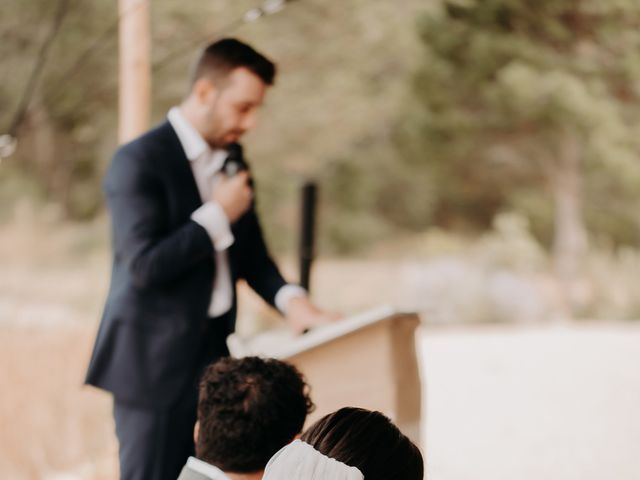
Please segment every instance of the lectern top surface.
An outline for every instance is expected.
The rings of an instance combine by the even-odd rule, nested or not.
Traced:
[[[329,325],[319,327],[302,335],[295,335],[285,328],[276,329],[261,333],[247,338],[243,338],[236,334],[232,334],[227,341],[231,355],[235,357],[241,357],[254,355],[285,359],[376,323],[401,314],[411,315],[410,313],[400,312],[390,305],[385,305],[347,318]]]

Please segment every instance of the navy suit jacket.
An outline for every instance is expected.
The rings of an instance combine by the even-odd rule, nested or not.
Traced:
[[[169,122],[165,122],[132,142],[118,149],[106,174],[104,186],[112,223],[113,261],[111,284],[87,374],[86,383],[111,391],[117,400],[134,404],[153,406],[168,406],[177,398],[198,369],[196,354],[200,349],[204,325],[210,320],[207,315],[216,270],[213,244],[205,229],[189,217],[202,203],[189,163],[176,134]],[[233,283],[242,278],[272,306],[276,294],[285,282],[266,249],[254,206],[231,226],[235,241],[228,251]],[[236,305],[234,288],[233,310],[223,318],[229,323],[228,332],[234,331]]]

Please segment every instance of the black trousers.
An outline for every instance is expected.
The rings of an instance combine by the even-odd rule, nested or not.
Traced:
[[[197,354],[196,368],[191,372],[186,373],[190,378],[184,391],[176,402],[167,408],[142,407],[114,399],[114,415],[117,437],[119,442],[120,480],[176,480],[189,456],[194,455],[193,432],[196,418],[198,383],[204,369],[212,362],[229,353],[226,344],[226,338],[230,332],[228,317],[224,316],[208,321],[204,328],[200,351]]]

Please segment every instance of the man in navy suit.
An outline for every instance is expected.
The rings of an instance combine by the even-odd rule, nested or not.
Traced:
[[[235,282],[243,278],[267,302],[282,312],[296,331],[331,321],[331,316],[314,307],[300,287],[286,283],[267,251],[255,210],[251,180],[247,169],[232,176],[221,173],[231,150],[238,167],[246,167],[237,141],[256,124],[256,114],[275,75],[275,65],[249,46],[234,39],[223,39],[208,46],[202,53],[194,71],[190,92],[180,106],[171,109],[165,122],[117,150],[103,183],[112,220],[113,264],[111,285],[85,382],[112,392],[122,480],[174,479],[193,450],[192,430],[195,423],[198,379],[205,366],[227,353],[226,337],[234,330],[236,311]]]

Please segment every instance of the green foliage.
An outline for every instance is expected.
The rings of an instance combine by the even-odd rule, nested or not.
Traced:
[[[553,229],[553,210],[548,199],[548,177],[565,131],[576,133],[585,147],[586,220],[590,228],[621,243],[636,243],[640,237],[636,190],[640,187],[637,102],[640,91],[638,5],[636,1],[503,0],[467,1],[309,0],[293,2],[279,14],[224,32],[220,30],[260,2],[254,0],[158,1],[152,3],[152,54],[154,65],[173,54],[172,59],[153,71],[153,120],[158,122],[186,91],[186,73],[199,42],[220,32],[240,36],[273,57],[279,65],[277,84],[270,94],[259,127],[245,142],[256,175],[264,226],[273,246],[293,252],[298,214],[298,188],[304,179],[315,178],[321,183],[320,240],[323,252],[354,252],[376,240],[391,240],[397,232],[419,232],[432,225],[465,232],[489,229],[497,212],[514,210],[526,214],[537,237],[549,244]],[[21,134],[18,155],[2,163],[2,185],[30,185],[22,194],[37,195],[60,204],[70,218],[91,218],[103,209],[100,180],[116,144],[117,74],[117,30],[103,35],[116,21],[116,5],[111,1],[73,2],[47,63]],[[0,20],[0,130],[7,127],[58,2],[6,0]],[[13,187],[2,192],[2,209],[23,190]],[[82,53],[101,37],[97,47],[74,69]],[[420,11],[419,36],[415,36],[415,19]]]
[[[383,185],[385,180],[367,169],[369,152],[378,152],[378,161],[393,166],[396,157],[387,140],[393,114],[415,56],[417,41],[410,25],[423,0],[409,0],[400,4],[383,0],[348,0],[342,1],[308,0],[293,2],[278,14],[228,30],[224,28],[237,20],[244,12],[262,3],[258,0],[162,1],[151,2],[153,65],[163,64],[152,72],[153,123],[161,120],[171,106],[179,102],[187,89],[187,71],[199,45],[220,34],[235,35],[255,45],[277,61],[279,72],[276,85],[269,95],[258,128],[246,140],[246,149],[257,178],[259,205],[271,244],[292,252],[296,242],[298,188],[304,179],[317,177],[322,185],[320,223],[323,247],[332,252],[357,249],[365,241],[362,224],[381,235],[387,223],[358,191],[368,183]],[[86,218],[102,210],[100,179],[116,145],[117,83],[117,33],[105,34],[98,50],[91,54],[71,77],[65,74],[77,60],[116,20],[116,3],[105,0],[73,3],[45,68],[28,118],[20,133],[20,145],[16,156],[4,162],[0,174],[9,178],[19,174],[31,178],[48,200],[62,203],[68,216]],[[2,63],[0,89],[0,130],[4,130],[20,96],[40,42],[49,27],[57,2],[7,0],[0,22]],[[337,201],[333,180],[328,174],[337,158],[345,160],[360,177],[343,181],[352,184]],[[352,194],[357,197],[346,201],[353,210],[345,214],[341,201]],[[403,189],[400,176],[387,196]],[[36,147],[47,144],[48,152]]]
[[[548,240],[551,210],[534,197],[543,198],[560,164],[563,144],[570,135],[579,139],[583,172],[586,176],[587,218],[591,229],[605,231],[622,243],[638,241],[637,191],[640,187],[640,144],[636,132],[640,125],[640,112],[636,106],[640,95],[640,4],[634,1],[508,0],[435,1],[418,23],[424,49],[402,122],[397,131],[396,143],[405,163],[426,174],[436,188],[438,201],[434,217],[439,224],[454,225],[462,218],[480,228],[488,228],[494,214],[503,209],[514,209],[526,213],[534,223],[533,229]],[[597,210],[613,198],[621,209],[615,213],[625,221],[615,222]]]
[[[24,120],[18,129],[19,145],[17,153],[2,165],[2,176],[29,178],[45,198],[63,205],[68,217],[83,218],[94,216],[99,207],[100,148],[109,135],[113,135],[114,121],[112,105],[115,101],[117,73],[115,66],[116,41],[114,36],[107,36],[97,49],[76,67],[76,62],[100,31],[116,21],[116,14],[110,1],[101,0],[92,2],[70,2],[59,33],[51,45],[51,49]],[[0,128],[4,131],[13,119],[24,90],[25,84],[36,62],[37,53],[51,26],[58,2],[35,0],[30,2],[8,1],[5,6],[11,13],[0,18],[0,30],[2,37],[2,75],[0,79]],[[8,202],[2,206],[6,208],[12,204]]]
[[[637,250],[626,247],[614,249],[604,245],[593,250],[585,261],[586,278],[584,294],[587,300],[580,313],[583,318],[591,319],[606,318],[621,320],[640,320],[640,287],[636,279],[637,272],[640,265],[640,255]]]
[[[59,33],[55,38],[25,118],[18,131],[19,145],[17,153],[2,166],[2,176],[30,177],[45,198],[62,206],[66,216],[75,219],[91,219],[102,209],[101,176],[116,146],[118,59],[118,5],[106,0],[96,0],[89,2],[70,2]],[[50,29],[58,2],[39,0],[28,1],[8,0],[0,20],[2,70],[0,80],[0,128],[3,134],[12,120],[43,41]],[[220,1],[214,4],[193,1],[188,9],[173,2],[153,2],[152,37],[154,62],[181,47],[185,52],[154,74],[154,118],[165,115],[168,106],[175,104],[184,92],[187,66],[194,51],[193,38],[202,38],[208,27],[200,21],[204,15],[210,17],[222,5]],[[189,34],[176,36],[176,31]],[[240,2],[236,2],[236,9],[241,8]],[[231,10],[222,21],[232,14]]]

